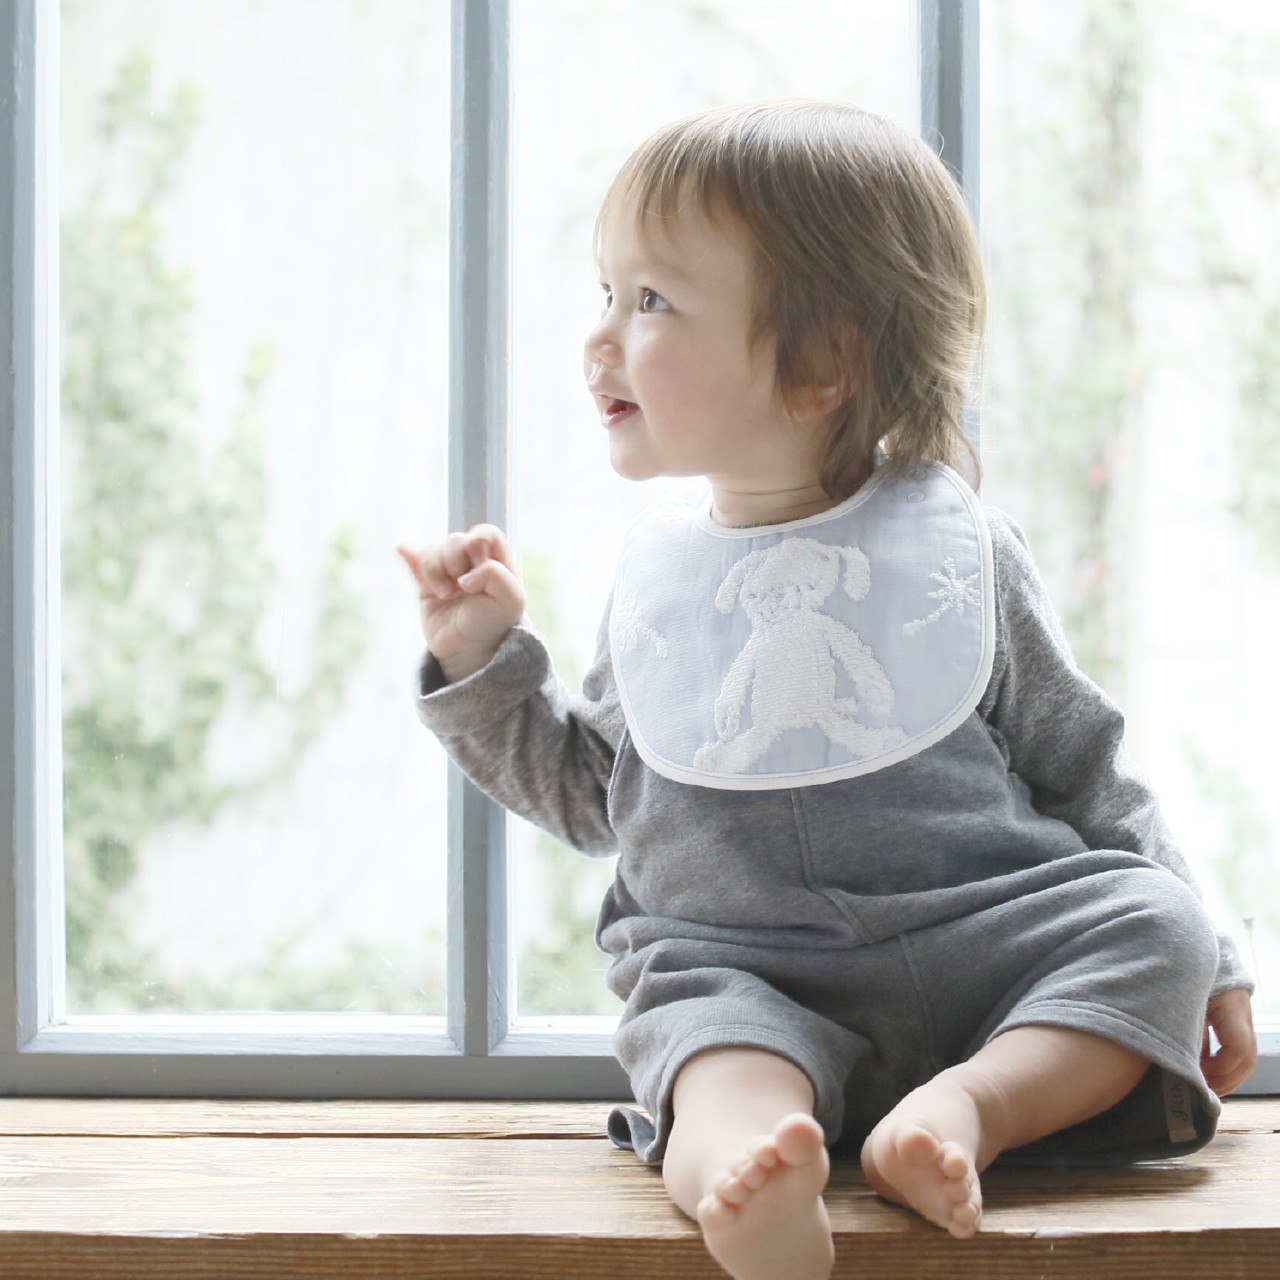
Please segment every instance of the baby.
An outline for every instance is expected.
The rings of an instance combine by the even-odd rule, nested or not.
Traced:
[[[792,100],[713,110],[663,128],[627,161],[605,198],[595,233],[604,312],[585,342],[585,370],[615,471],[627,478],[699,477],[642,516],[626,539],[596,661],[579,696],[566,692],[524,616],[525,596],[502,532],[486,524],[403,555],[417,578],[427,645],[418,712],[487,794],[582,850],[621,854],[597,933],[625,1008],[615,1045],[639,1104],[610,1118],[613,1139],[661,1168],[673,1201],[699,1223],[709,1251],[732,1277],[822,1280],[834,1265],[824,1194],[831,1147],[857,1142],[873,1189],[963,1239],[980,1228],[982,1171],[995,1159],[1103,1162],[1188,1153],[1212,1138],[1222,1095],[1245,1079],[1256,1059],[1248,976],[1228,939],[1216,935],[1150,793],[1123,753],[1121,713],[1075,666],[1016,525],[980,503],[961,473],[978,470],[960,423],[984,325],[984,287],[974,234],[955,183],[919,139],[849,105]]]

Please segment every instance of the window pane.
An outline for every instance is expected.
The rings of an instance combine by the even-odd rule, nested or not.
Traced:
[[[719,103],[791,95],[841,98],[886,114],[913,130],[919,127],[914,0],[802,0],[783,6],[772,0],[659,0],[643,5],[602,5],[578,0],[548,0],[536,6],[513,6],[512,76],[517,107],[514,138],[514,536],[530,586],[530,611],[572,689],[589,666],[621,536],[639,508],[658,497],[663,481],[637,485],[614,476],[581,370],[582,341],[599,312],[599,292],[591,256],[591,230],[599,202],[612,175],[636,144],[670,118]],[[605,961],[592,942],[596,912],[613,864],[588,862],[522,823],[512,820],[513,923],[520,1012],[531,1015],[621,1011],[618,1002],[604,990]]]
[[[64,0],[62,42],[62,562],[68,1006],[71,1011],[341,1010],[443,1012],[444,765],[439,751],[414,721],[410,691],[418,650],[411,585],[393,550],[444,507],[448,5],[441,0]]]
[[[1273,776],[1280,689],[1274,677],[1280,594],[1280,273],[1274,249],[1280,137],[1280,11],[1271,5],[1107,0],[1052,6],[990,0],[983,7],[983,232],[992,289],[992,320],[984,426],[986,495],[1024,523],[1083,664],[1129,711],[1131,748],[1156,783],[1176,835],[1200,876],[1216,918],[1232,930],[1261,981],[1256,1009],[1280,1013],[1280,798]]]

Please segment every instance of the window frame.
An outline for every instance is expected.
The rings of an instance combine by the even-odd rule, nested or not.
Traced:
[[[0,459],[12,518],[0,527],[0,597],[12,604],[0,617],[0,718],[10,730],[0,747],[0,808],[6,833],[0,860],[0,1093],[162,1096],[619,1098],[629,1094],[626,1080],[611,1051],[610,1018],[515,1019],[510,972],[505,814],[451,767],[448,788],[448,975],[446,1018],[336,1014],[68,1017],[62,1005],[65,973],[61,868],[59,549],[56,504],[58,394],[57,95],[59,18],[57,0],[15,0],[0,8],[0,176],[0,292],[8,301],[0,310]],[[507,420],[509,353],[509,0],[451,0],[450,357],[450,523],[454,527],[504,519],[508,510]],[[922,132],[954,169],[976,218],[978,207],[978,0],[919,0],[919,52]],[[1266,1059],[1245,1091],[1280,1091],[1280,1031],[1263,1031]]]

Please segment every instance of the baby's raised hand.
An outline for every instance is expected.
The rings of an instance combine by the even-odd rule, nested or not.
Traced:
[[[414,575],[420,593],[422,627],[428,647],[439,663],[446,680],[452,684],[481,669],[488,663],[525,611],[526,595],[511,562],[504,534],[495,525],[481,524],[418,550],[400,546],[397,550]]]
[[[1242,987],[1225,991],[1209,1000],[1206,1018],[1206,1027],[1201,1063],[1208,1084],[1219,1095],[1227,1095],[1245,1080],[1256,1064],[1258,1053],[1249,992]],[[1208,1033],[1211,1027],[1220,1042],[1217,1051],[1211,1054]]]

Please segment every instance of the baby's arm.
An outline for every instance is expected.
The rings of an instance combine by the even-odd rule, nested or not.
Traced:
[[[1078,669],[1020,532],[1009,518],[992,511],[991,526],[996,551],[998,640],[995,674],[981,704],[982,714],[1007,749],[1011,769],[1030,787],[1035,808],[1074,827],[1091,848],[1130,851],[1163,865],[1199,893],[1197,882],[1167,827],[1153,791],[1132,763],[1124,747],[1124,718],[1118,707]],[[1225,1092],[1239,1084],[1256,1063],[1257,1051],[1250,1010],[1252,982],[1229,935],[1219,933],[1220,963],[1206,1017],[1222,1044],[1217,1054],[1206,1058],[1205,1075],[1214,1091]]]
[[[419,590],[423,631],[429,648],[448,683],[456,683],[486,666],[524,613],[526,597],[510,559],[503,531],[492,525],[483,524],[416,551],[403,546],[397,549],[414,575]]]
[[[429,652],[420,674],[418,714],[465,773],[493,799],[580,850],[595,853],[613,852],[615,842],[608,814],[607,791],[622,721],[607,644],[607,628],[602,628],[599,650],[580,697],[571,696],[553,672],[545,646],[522,620],[526,601],[500,529],[481,525],[421,549],[398,548],[418,584],[423,629]]]
[[[994,677],[980,704],[981,713],[1006,750],[1010,767],[1030,788],[1035,809],[1072,825],[1091,849],[1127,850],[1164,866],[1199,893],[1197,881],[1168,828],[1154,792],[1124,748],[1124,715],[1112,700],[1078,668],[1019,529],[1007,516],[991,511],[991,527],[996,554],[997,598],[997,650]],[[1221,935],[1222,957],[1215,993],[1252,984],[1230,938]]]

